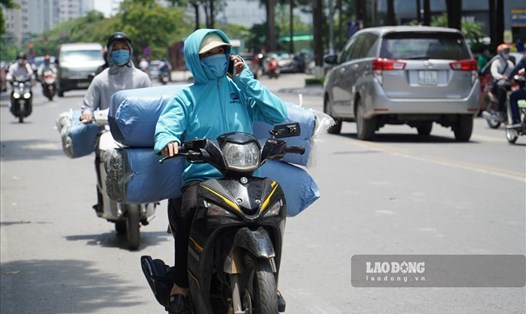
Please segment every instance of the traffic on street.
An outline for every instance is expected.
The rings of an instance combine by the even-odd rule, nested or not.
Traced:
[[[320,198],[296,216],[287,218],[285,230],[278,288],[286,302],[286,314],[410,313],[523,313],[526,308],[526,289],[524,285],[524,257],[526,250],[526,136],[520,136],[514,145],[508,142],[504,127],[491,129],[482,116],[474,118],[470,141],[457,141],[448,128],[435,127],[430,135],[420,134],[407,125],[386,125],[374,133],[374,140],[361,140],[354,122],[343,123],[337,135],[324,130],[314,136],[309,164],[305,168],[319,186]],[[149,255],[173,263],[173,238],[168,232],[167,200],[160,201],[149,224],[140,227],[141,241],[137,250],[129,250],[127,238],[118,234],[112,225],[97,216],[92,207],[96,202],[94,154],[78,158],[68,158],[64,153],[56,122],[61,113],[79,109],[86,90],[73,90],[50,101],[36,84],[33,88],[33,111],[22,123],[10,113],[10,88],[0,96],[1,187],[0,234],[0,275],[1,313],[105,313],[164,313],[151,291],[141,269],[140,256]],[[472,264],[458,266],[461,273],[478,267],[476,256],[517,256],[523,267],[514,267],[504,264],[487,269],[486,274],[506,267],[518,283],[498,283],[489,277],[483,286],[445,284],[440,286],[368,285],[355,283],[354,261],[360,256],[384,256],[388,260],[393,256],[473,256]],[[261,83],[287,102],[320,112],[324,110],[323,87],[304,83],[313,75],[302,73],[281,73],[277,79],[260,76]],[[189,72],[172,72],[172,81],[163,83],[169,87],[188,83]],[[426,268],[414,268],[421,279],[438,275],[429,261]],[[380,275],[380,267],[370,272],[380,281],[390,279]],[[447,278],[450,269],[442,269],[441,276]]]

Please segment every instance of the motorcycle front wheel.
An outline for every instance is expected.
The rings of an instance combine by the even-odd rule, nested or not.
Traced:
[[[24,104],[23,102],[19,102],[19,104],[18,119],[19,123],[23,123],[24,121]]]
[[[244,258],[246,272],[242,277],[244,282],[240,285],[246,287],[245,294],[242,298],[243,308],[248,314],[274,314],[278,313],[277,286],[275,276],[271,268],[268,260],[258,259],[247,253]]]

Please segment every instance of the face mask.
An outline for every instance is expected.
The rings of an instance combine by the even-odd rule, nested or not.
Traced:
[[[506,60],[509,59],[509,53],[504,53],[503,56]]]
[[[22,59],[18,59],[17,61],[19,65],[23,65],[24,64],[24,60]]]
[[[130,51],[122,49],[120,50],[112,51],[110,55],[111,58],[114,63],[120,66],[125,64],[129,61],[130,57]]]
[[[205,58],[201,60],[201,63],[204,68],[209,69],[212,74],[217,78],[219,78],[225,75],[226,74],[227,66],[227,58],[226,54],[216,54]]]

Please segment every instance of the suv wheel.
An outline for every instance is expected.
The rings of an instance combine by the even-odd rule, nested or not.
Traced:
[[[364,113],[365,111],[362,104],[361,100],[357,100],[356,105],[357,109],[356,110],[356,118],[357,138],[361,140],[370,140],[374,137],[376,126],[376,119],[375,117],[368,119],[364,118]]]
[[[426,136],[430,135],[432,130],[433,124],[433,122],[425,122],[417,126],[417,130],[418,134],[422,136]]]
[[[337,119],[333,117],[333,118],[335,122],[333,125],[329,126],[328,130],[327,130],[329,134],[340,134],[341,132],[342,125],[342,121],[341,119]],[[324,102],[324,112],[332,117],[332,116],[329,103],[328,96],[326,96]]]
[[[473,116],[471,115],[461,115],[458,120],[453,130],[454,131],[455,139],[458,141],[465,142],[469,141],[470,138],[472,133],[473,127]]]

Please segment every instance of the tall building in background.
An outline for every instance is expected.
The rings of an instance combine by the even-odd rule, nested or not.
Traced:
[[[30,42],[34,37],[43,32],[52,29],[61,22],[81,17],[90,11],[94,9],[94,0],[14,0],[19,5],[20,9],[7,9],[3,10],[4,14],[6,30],[5,36],[8,38],[8,42],[20,47]]]

